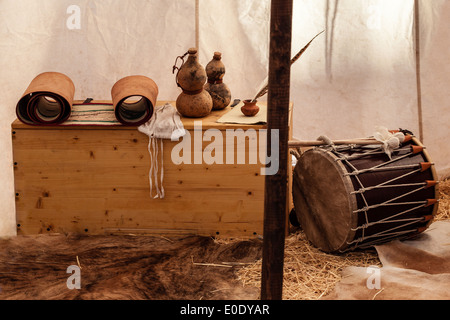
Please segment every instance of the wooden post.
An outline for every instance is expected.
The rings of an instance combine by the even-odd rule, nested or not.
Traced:
[[[419,0],[414,0],[414,26],[415,44],[415,48],[416,58],[415,56],[416,64],[416,78],[417,94],[418,114],[419,136],[419,140],[424,144],[423,123],[422,98],[421,79],[421,56],[420,51],[421,53],[420,46],[421,46],[420,39],[420,5]]]
[[[267,137],[267,154],[279,153],[279,171],[274,175],[265,175],[264,224],[261,287],[261,300],[282,300],[284,249],[287,205],[286,201],[287,191],[287,157],[289,156],[288,139],[289,104],[290,88],[291,44],[292,24],[292,0],[271,0],[270,36],[268,98],[267,125],[268,132]],[[279,130],[279,150],[271,150],[271,140],[273,130]]]

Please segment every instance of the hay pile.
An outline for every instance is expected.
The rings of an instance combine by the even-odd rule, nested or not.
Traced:
[[[283,284],[283,300],[316,300],[329,293],[333,289],[335,284],[341,279],[340,273],[342,269],[348,266],[380,266],[381,264],[375,250],[360,252],[351,252],[340,255],[327,254],[319,250],[310,244],[302,231],[299,231],[287,237],[285,243],[284,275]],[[244,286],[248,286],[260,288],[261,272],[261,267],[262,259],[253,264],[238,270],[237,274],[238,278]]]
[[[375,266],[382,266],[375,249],[351,252],[340,255],[328,254],[321,251],[310,244],[301,230],[297,230],[286,238],[285,245],[284,273],[283,288],[283,300],[317,300],[331,292],[334,288],[335,284],[341,280],[341,272],[345,267],[352,266],[362,267]],[[260,288],[261,272],[261,267],[262,259],[253,264],[242,268],[237,271],[238,278],[244,286]],[[450,180],[440,182],[440,198],[439,209],[434,221],[450,219]]]
[[[439,207],[437,215],[435,219],[436,220],[441,220],[450,219],[450,179],[446,179],[448,180],[443,181],[439,184],[440,198]]]

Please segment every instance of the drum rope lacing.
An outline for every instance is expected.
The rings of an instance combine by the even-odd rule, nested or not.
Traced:
[[[350,193],[360,195],[366,207],[352,211],[357,214],[363,212],[366,224],[351,229],[352,231],[363,230],[360,238],[347,242],[348,246],[353,244],[356,248],[359,244],[370,239],[375,239],[364,244],[361,248],[374,246],[377,243],[384,242],[388,239],[415,232],[417,228],[409,230],[396,230],[425,220],[426,217],[395,219],[409,212],[414,211],[429,205],[427,201],[417,201],[392,203],[392,202],[419,191],[428,187],[426,182],[398,184],[389,184],[391,183],[418,172],[422,171],[420,164],[384,167],[387,165],[408,157],[413,153],[412,151],[371,168],[359,170],[349,161],[362,157],[378,153],[384,153],[381,147],[359,154],[350,156],[346,156],[340,152],[335,146],[331,144],[327,146],[332,148],[332,152],[338,157],[335,161],[341,161],[350,167],[354,171],[344,174],[347,176],[353,176],[359,185],[359,189]],[[418,186],[420,187],[399,196],[379,204],[369,205],[364,194],[367,191],[379,188],[391,188],[400,186]],[[411,168],[417,168],[417,169],[386,181],[374,186],[365,187],[359,178],[359,175],[369,172],[403,169],[408,169]],[[368,210],[382,206],[406,205],[417,205],[417,206],[401,211],[392,216],[382,219],[378,221],[370,222],[368,216]],[[365,230],[369,227],[378,224],[398,223],[399,222],[405,222],[405,223],[389,229],[381,231],[371,235],[366,235]],[[404,151],[410,149],[411,147],[397,149],[396,151]],[[346,148],[355,149],[354,145],[343,147]],[[345,250],[340,250],[343,252],[353,250],[350,247]],[[384,238],[376,240],[383,235]]]

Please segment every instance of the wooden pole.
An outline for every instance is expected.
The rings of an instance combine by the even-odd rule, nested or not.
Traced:
[[[289,155],[288,140],[290,81],[291,51],[292,17],[293,0],[271,0],[270,36],[269,67],[268,109],[267,114],[267,154],[272,155],[277,152],[279,157],[279,171],[273,175],[266,175],[265,180],[264,223],[261,284],[261,300],[282,300],[284,250],[287,203],[287,159]],[[277,129],[279,134],[278,150],[272,150],[271,145],[272,133]]]
[[[198,57],[200,53],[199,42],[199,32],[200,34],[199,25],[199,18],[200,12],[199,14],[200,8],[199,0],[195,0],[195,46],[197,49],[197,50]]]
[[[419,0],[414,0],[414,28],[415,42],[416,64],[416,80],[417,92],[418,114],[419,136],[419,140],[424,144],[423,121],[422,100],[421,77],[421,62],[420,45],[421,47],[420,38],[420,5]]]
[[[338,145],[345,145],[349,144],[362,145],[379,145],[383,144],[383,142],[373,139],[368,138],[366,139],[357,139],[341,140],[337,140],[331,141],[333,144]],[[301,147],[316,146],[327,145],[327,143],[323,141],[306,140],[302,141],[293,140],[288,142],[288,146],[291,148],[296,147]]]

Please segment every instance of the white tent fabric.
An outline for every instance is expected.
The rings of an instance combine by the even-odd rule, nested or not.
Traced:
[[[0,57],[2,98],[0,102],[0,181],[0,236],[15,234],[14,180],[13,176],[10,125],[15,118],[15,104],[36,74],[47,71],[62,72],[71,78],[76,86],[75,99],[111,99],[110,92],[112,85],[122,77],[139,73],[152,78],[159,86],[159,100],[175,100],[179,93],[172,70],[176,57],[185,53],[189,47],[195,46],[197,30],[199,37],[200,61],[204,66],[211,59],[214,51],[220,51],[227,69],[224,80],[230,88],[234,100],[252,98],[268,74],[270,0],[198,0],[199,6],[198,17],[199,27],[196,31],[196,0],[0,0]],[[294,104],[294,138],[313,140],[322,134],[334,139],[371,136],[378,125],[394,129],[405,128],[419,135],[419,126],[414,25],[414,0],[294,0],[292,52],[296,53],[318,32],[325,30],[293,66],[291,76],[291,99]],[[450,121],[449,108],[450,66],[447,62],[450,48],[450,0],[420,0],[421,99],[423,114],[423,141],[431,155],[442,178],[450,173],[450,153],[446,139]]]

